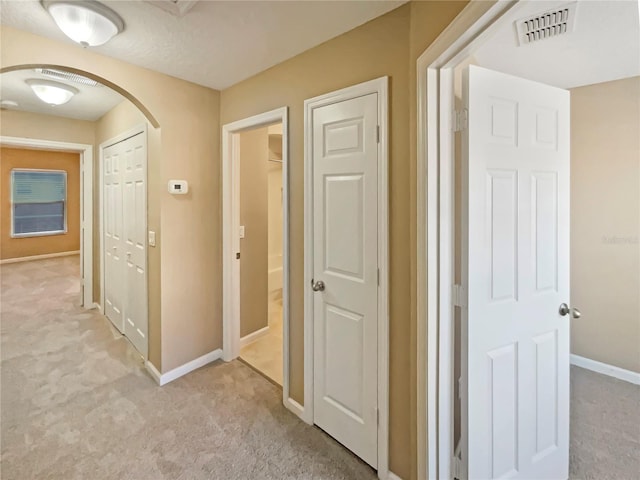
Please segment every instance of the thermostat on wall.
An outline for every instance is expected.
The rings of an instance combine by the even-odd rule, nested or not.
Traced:
[[[185,180],[169,180],[168,187],[169,193],[174,194],[184,194],[188,193],[188,182]]]

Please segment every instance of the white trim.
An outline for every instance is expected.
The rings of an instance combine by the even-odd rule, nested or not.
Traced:
[[[105,254],[104,247],[104,217],[103,213],[104,205],[104,150],[109,147],[139,134],[144,135],[145,157],[144,171],[145,183],[145,193],[147,198],[145,200],[145,233],[148,229],[148,197],[149,193],[148,170],[149,153],[148,140],[148,130],[147,123],[142,123],[131,128],[120,134],[101,143],[98,147],[99,163],[98,167],[99,209],[99,251],[101,284],[100,309],[102,313],[106,313],[105,304],[105,269],[104,258]],[[149,307],[149,280],[148,276],[149,254],[149,244],[146,240],[145,251],[145,294],[147,322],[147,347],[143,355],[146,361],[148,359]],[[124,334],[124,325],[118,326],[114,324],[119,332]]]
[[[293,399],[289,397],[289,398],[285,399],[284,404],[285,407],[293,413],[299,417],[302,418],[304,417],[304,407],[299,403]]]
[[[417,60],[417,204],[417,239],[418,251],[417,274],[417,328],[418,424],[417,428],[418,468],[418,480],[442,478],[450,479],[453,454],[452,434],[453,374],[453,309],[451,303],[451,290],[453,283],[453,196],[454,188],[452,171],[453,160],[450,102],[441,109],[441,94],[452,91],[452,70],[471,50],[479,39],[485,38],[488,28],[518,2],[512,1],[485,2],[472,0]]]
[[[77,255],[81,254],[79,250],[75,251],[71,251],[54,253],[23,257],[12,258],[0,260],[0,264],[7,264],[47,259],[68,256]],[[90,306],[86,308],[91,308]]]
[[[389,480],[402,480],[402,478],[392,472],[389,472],[387,478]]]
[[[268,335],[269,331],[269,327],[268,325],[251,333],[245,336],[240,338],[240,342],[239,344],[241,348],[255,341],[264,336]]]
[[[157,384],[161,386],[163,385],[162,380],[162,375],[152,363],[148,360],[145,363],[145,367]]]
[[[304,125],[305,162],[304,167],[305,186],[304,207],[304,371],[304,396],[305,414],[303,418],[308,424],[313,424],[313,295],[310,285],[313,274],[313,191],[312,144],[313,132],[312,117],[313,109],[373,93],[378,93],[378,114],[380,130],[380,140],[378,148],[378,266],[380,273],[378,304],[378,406],[379,413],[377,469],[379,478],[388,478],[389,388],[389,307],[388,290],[389,286],[388,251],[389,222],[388,215],[389,194],[388,189],[388,165],[389,153],[388,88],[389,79],[385,76],[313,98],[305,100]]]
[[[93,145],[45,140],[32,138],[0,136],[0,144],[4,146],[23,147],[29,148],[62,151],[80,152],[80,168],[81,196],[80,200],[81,234],[80,252],[81,258],[82,304],[83,308],[92,308],[93,302],[93,193],[94,186],[93,175]]]
[[[92,308],[97,310],[102,314],[103,312],[102,307],[99,303],[95,302],[94,303]]]
[[[236,252],[240,252],[239,222],[240,210],[240,192],[239,137],[240,132],[280,122],[283,130],[282,137],[283,146],[282,159],[283,211],[282,292],[283,316],[283,404],[297,415],[302,417],[305,411],[298,403],[289,398],[290,381],[289,377],[290,367],[289,339],[290,329],[290,241],[289,237],[290,225],[289,135],[288,107],[283,107],[224,125],[222,130],[222,211],[223,268],[223,359],[228,362],[238,357],[240,353],[240,264],[235,257]],[[300,409],[291,406],[290,402],[294,402]]]
[[[589,370],[625,381],[636,385],[640,385],[640,372],[636,372],[618,367],[608,364],[573,354],[571,354],[571,364]]]
[[[162,386],[179,378],[197,369],[222,358],[222,349],[217,349],[182,365],[173,369],[168,372],[161,374],[151,362],[147,360],[145,363],[145,367],[160,386]]]

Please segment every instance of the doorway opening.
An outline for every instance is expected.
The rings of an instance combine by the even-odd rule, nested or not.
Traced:
[[[3,242],[1,263],[11,263],[79,255],[80,305],[86,308],[95,308],[93,297],[92,227],[93,145],[2,135],[0,141],[3,152],[2,173],[3,191],[6,196],[6,205],[10,205],[11,211],[3,212]],[[26,212],[28,225],[23,225],[32,232],[23,235],[15,232],[14,200],[13,189],[17,187],[13,181],[14,172],[31,170],[45,175],[49,172],[55,174],[52,170],[52,164],[59,165],[58,172],[64,175],[64,185],[60,185],[56,193],[60,198],[45,198],[46,202],[32,202],[43,196],[51,196],[32,185],[23,185],[31,194],[23,199],[23,207],[29,208],[29,201],[37,207],[50,209],[57,204],[62,206],[61,212],[55,212],[53,218],[50,211]],[[45,225],[58,218],[63,222],[53,233],[50,228],[43,228],[48,232],[39,232]],[[40,181],[34,178],[29,183]]]
[[[640,365],[629,356],[640,338],[640,333],[629,319],[638,317],[638,302],[628,301],[612,326],[601,320],[609,316],[599,309],[616,307],[607,301],[607,289],[624,277],[637,292],[637,275],[632,279],[630,271],[638,271],[638,261],[628,250],[609,248],[614,243],[637,245],[638,211],[616,193],[624,190],[626,198],[638,198],[638,136],[623,136],[631,124],[637,131],[640,70],[638,59],[638,7],[630,1],[604,5],[600,2],[544,2],[519,2],[509,5],[470,5],[418,61],[419,113],[419,178],[419,217],[428,220],[419,230],[419,244],[425,248],[418,270],[421,284],[427,285],[423,301],[419,301],[419,370],[426,380],[419,398],[419,412],[424,406],[424,423],[419,421],[419,450],[428,453],[428,461],[419,466],[422,477],[471,478],[469,465],[481,450],[476,443],[464,444],[464,429],[474,428],[464,410],[470,386],[464,374],[463,349],[478,338],[465,338],[465,315],[479,304],[470,305],[473,290],[479,283],[465,283],[465,268],[471,268],[472,251],[465,249],[464,235],[471,235],[473,220],[464,216],[469,203],[471,177],[464,172],[464,145],[474,128],[464,96],[463,72],[480,66],[502,76],[560,90],[571,98],[571,133],[563,132],[565,145],[570,144],[571,155],[567,154],[567,175],[553,175],[541,155],[528,183],[515,182],[514,204],[530,202],[539,221],[516,223],[518,234],[530,228],[531,238],[519,247],[519,255],[529,249],[539,256],[521,266],[517,279],[530,267],[537,271],[533,284],[539,300],[543,290],[564,291],[566,306],[552,304],[556,325],[571,316],[571,356],[566,342],[536,333],[532,342],[537,351],[536,367],[543,375],[544,363],[558,351],[564,361],[557,371],[569,371],[569,363],[640,384]],[[550,398],[558,393],[550,382],[546,397],[539,397],[540,386],[527,390],[538,404],[532,411],[539,424],[533,426],[539,447],[555,421],[568,437],[569,410]],[[537,101],[532,135],[510,140],[533,143],[550,151],[559,151],[560,119],[543,107],[550,94]],[[562,35],[517,39],[515,25],[529,18],[538,18],[549,11],[557,19],[570,14],[576,22],[571,31],[558,30]],[[549,450],[541,449],[530,463],[520,449],[511,458],[508,451],[493,445],[493,466],[519,460],[522,470],[537,462],[544,467]],[[616,168],[605,168],[595,157],[626,144],[616,157]],[[609,14],[626,23],[626,28],[606,32],[600,22]],[[510,122],[496,126],[495,120],[510,109],[508,102],[493,107],[493,135]],[[599,338],[616,334],[616,352],[608,351]],[[566,237],[554,246],[553,233],[571,229],[571,242]],[[595,33],[612,41],[591,44],[584,38]],[[561,212],[560,203],[569,204],[569,194],[572,202],[554,224],[554,212]],[[506,167],[499,172],[504,187],[509,181]],[[500,382],[502,399],[510,394],[509,386]],[[614,219],[602,209],[606,203],[617,213]],[[511,103],[523,113],[527,101]],[[568,392],[568,375],[563,375],[562,389]],[[504,407],[496,418],[504,420],[509,409]],[[627,59],[618,45],[630,45]],[[564,455],[567,466],[569,442],[563,443]],[[527,381],[522,372],[515,371],[520,383]],[[508,253],[508,247],[496,253],[493,259]],[[522,361],[522,351],[516,350],[513,358]],[[611,237],[611,229],[627,233]],[[521,282],[516,291],[522,293],[527,286]],[[580,402],[571,396],[571,409]],[[577,369],[571,367],[571,384]],[[590,181],[596,171],[599,182]],[[545,248],[556,254],[544,256]],[[498,363],[493,356],[486,363]],[[538,215],[546,207],[548,215]],[[509,143],[508,134],[501,141]],[[613,459],[609,466],[620,464]]]
[[[283,403],[287,408],[296,409],[289,396],[289,219],[288,150],[288,109],[284,107],[222,126],[223,197],[223,360],[230,361],[239,357],[259,372],[283,388]]]
[[[240,184],[240,359],[278,385],[283,385],[283,223],[283,123],[276,124],[245,131],[239,133]]]

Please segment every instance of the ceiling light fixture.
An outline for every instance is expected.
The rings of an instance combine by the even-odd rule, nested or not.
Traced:
[[[94,0],[79,0],[75,1],[65,0],[42,0],[42,4],[52,17],[60,29],[70,38],[84,47],[102,45],[124,30],[124,22],[118,14],[108,7]]]
[[[54,106],[61,105],[67,103],[73,96],[79,92],[76,88],[54,81],[38,79],[28,79],[26,82],[38,97],[39,99],[48,104]]]

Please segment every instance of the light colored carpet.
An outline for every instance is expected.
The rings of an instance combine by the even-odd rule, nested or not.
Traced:
[[[582,480],[640,480],[640,386],[619,380],[577,367],[571,366],[571,400],[570,478]]]
[[[1,480],[60,479],[128,479],[135,480],[256,479],[375,479],[375,472],[319,429],[306,425],[281,405],[281,390],[240,362],[211,364],[161,388],[148,376],[137,353],[103,316],[94,311],[85,311],[78,306],[78,257],[71,257],[0,266],[1,286],[1,470]],[[572,366],[571,478],[577,480],[640,480],[640,387]]]
[[[113,329],[105,318],[94,311],[84,311],[78,305],[78,257],[2,265],[1,346],[1,420],[2,480],[57,479],[125,480],[194,479],[375,479],[373,470],[317,428],[306,425],[282,406],[280,389],[241,362],[216,362],[162,387],[158,387],[143,368],[140,358],[126,340]]]

